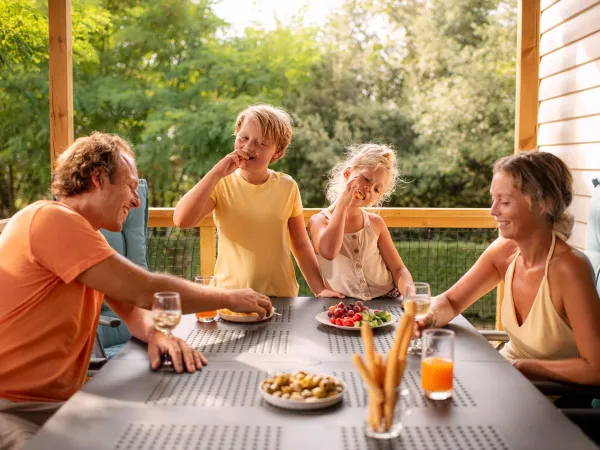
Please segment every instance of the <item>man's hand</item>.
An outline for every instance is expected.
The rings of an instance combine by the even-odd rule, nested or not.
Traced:
[[[148,339],[148,353],[151,366],[154,371],[160,367],[162,355],[168,351],[172,361],[176,372],[181,373],[185,371],[192,373],[197,370],[201,370],[202,366],[207,364],[206,358],[200,353],[190,347],[181,339],[172,336],[168,339],[161,331],[153,330]]]
[[[266,295],[260,294],[249,288],[239,289],[230,291],[230,297],[228,300],[228,304],[227,308],[234,312],[247,313],[257,312],[259,316],[259,320],[263,319],[271,314],[272,306],[270,299]]]
[[[325,289],[316,295],[316,297],[333,298],[346,298],[343,294],[333,290],[327,289]]]

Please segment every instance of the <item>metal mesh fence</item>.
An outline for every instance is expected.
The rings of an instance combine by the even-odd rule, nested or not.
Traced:
[[[480,255],[497,236],[497,230],[490,229],[392,228],[390,231],[395,244],[404,262],[410,270],[415,281],[425,281],[431,284],[432,295],[436,295],[445,291],[470,269]],[[169,273],[192,280],[199,273],[200,257],[199,230],[196,228],[184,230],[176,228],[149,228],[148,259],[150,270]],[[476,302],[464,312],[465,317],[479,329],[493,329],[495,324],[496,310],[496,291],[495,289]],[[295,265],[296,274],[300,288],[299,296],[313,296],[297,266]]]

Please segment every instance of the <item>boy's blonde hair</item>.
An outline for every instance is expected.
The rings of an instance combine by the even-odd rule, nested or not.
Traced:
[[[389,178],[388,184],[384,188],[384,192],[377,203],[368,206],[379,206],[385,202],[391,195],[394,191],[399,175],[397,163],[396,152],[391,146],[371,143],[350,146],[346,152],[346,158],[334,166],[329,173],[329,181],[326,190],[326,197],[329,202],[333,203],[343,191],[347,181],[343,174],[347,170],[352,171],[359,168],[368,168],[376,171],[381,165],[388,170]]]
[[[285,152],[286,148],[290,145],[292,138],[292,120],[289,114],[282,109],[266,104],[259,104],[249,106],[238,115],[235,125],[235,134],[236,136],[246,120],[252,120],[256,122],[260,128],[264,139],[268,142],[275,144],[277,152]]]

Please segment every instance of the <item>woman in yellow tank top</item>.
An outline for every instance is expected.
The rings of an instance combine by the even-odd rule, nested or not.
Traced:
[[[500,237],[487,248],[472,268],[449,290],[433,299],[431,313],[416,325],[420,329],[444,325],[504,280],[505,292],[501,310],[501,321],[511,340],[501,353],[530,379],[548,379],[590,385],[600,385],[600,302],[595,287],[592,266],[585,255],[565,242],[573,226],[573,219],[566,211],[572,200],[572,177],[567,166],[557,157],[547,152],[527,152],[504,157],[494,164],[491,188],[492,206],[490,212],[499,225]]]

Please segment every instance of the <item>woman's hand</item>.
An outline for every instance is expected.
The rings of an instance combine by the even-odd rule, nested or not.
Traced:
[[[436,320],[436,315],[434,311],[430,311],[426,316],[419,320],[415,320],[414,329],[415,338],[421,337],[423,329],[434,328]]]

